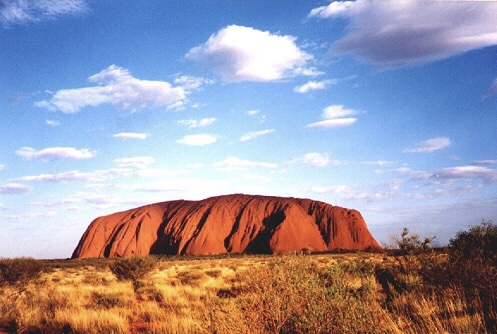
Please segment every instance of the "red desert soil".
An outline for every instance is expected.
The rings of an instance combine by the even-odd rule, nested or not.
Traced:
[[[200,255],[207,255],[229,253],[283,253],[307,249],[318,252],[340,249],[350,250],[381,249],[369,231],[364,220],[359,212],[308,199],[287,198],[236,194],[214,197],[199,201],[178,200],[153,204],[97,218],[88,227],[73,254],[72,258],[112,257],[127,256],[135,254]]]

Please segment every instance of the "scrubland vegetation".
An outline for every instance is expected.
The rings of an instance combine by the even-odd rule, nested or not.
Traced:
[[[397,240],[410,245],[398,248],[395,252],[264,256],[247,255],[197,258],[170,258],[136,257],[124,259],[101,259],[74,261],[37,261],[29,259],[0,260],[0,328],[7,332],[32,333],[495,333],[497,317],[497,227],[485,222],[465,232],[460,232],[445,249],[435,251],[417,236],[406,233]]]

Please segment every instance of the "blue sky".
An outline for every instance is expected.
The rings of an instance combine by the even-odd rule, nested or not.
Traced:
[[[201,199],[219,194],[242,193],[310,198],[361,211],[374,237],[387,244],[404,226],[421,235],[435,235],[442,245],[458,231],[483,220],[497,220],[497,2],[363,1],[328,2],[324,1],[163,1],[7,0],[0,3],[0,257],[68,258],[90,221],[99,216],[145,204],[176,199]]]

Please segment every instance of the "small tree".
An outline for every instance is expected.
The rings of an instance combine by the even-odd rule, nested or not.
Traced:
[[[461,284],[470,295],[477,296],[483,303],[484,308],[486,309],[485,316],[487,327],[493,331],[497,329],[497,226],[490,221],[482,220],[481,224],[476,226],[470,227],[469,231],[461,231],[457,233],[455,238],[449,240],[448,260],[448,270],[453,282]]]
[[[431,244],[436,237],[425,237],[422,242],[419,235],[411,233],[407,228],[403,228],[402,233],[401,231],[400,237],[394,237],[392,238],[396,247],[400,250],[402,254],[417,254],[428,251],[431,247]]]
[[[140,281],[153,270],[155,269],[157,262],[156,258],[149,256],[146,257],[142,256],[133,256],[131,257],[119,258],[110,264],[109,267],[111,271],[116,277],[119,280],[128,280],[132,282],[135,292],[140,286]]]

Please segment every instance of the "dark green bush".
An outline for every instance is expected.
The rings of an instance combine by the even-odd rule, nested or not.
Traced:
[[[0,285],[4,284],[17,285],[23,285],[27,284],[30,280],[34,279],[39,276],[43,269],[43,264],[39,261],[35,260],[31,258],[16,258],[12,259],[0,259]]]
[[[135,290],[136,290],[141,286],[140,281],[153,270],[154,270],[157,264],[157,259],[153,257],[149,256],[133,256],[131,257],[120,258],[110,263],[109,267],[111,271],[116,277],[119,280],[128,280],[132,282]]]
[[[462,285],[469,295],[482,301],[487,319],[485,319],[489,328],[497,329],[497,226],[490,221],[482,221],[481,225],[473,226],[467,231],[461,231],[457,233],[456,237],[450,240],[448,254],[448,271],[454,283]]]

